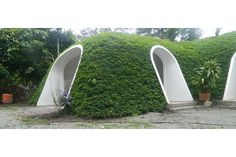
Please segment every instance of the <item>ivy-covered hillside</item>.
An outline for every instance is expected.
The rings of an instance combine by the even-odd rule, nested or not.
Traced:
[[[221,65],[222,71],[220,79],[217,83],[217,86],[212,93],[214,99],[222,99],[227,76],[228,69],[231,57],[236,50],[236,32],[232,32],[221,36],[192,41],[178,42],[171,42],[167,40],[162,40],[151,37],[136,35],[129,35],[117,33],[103,33],[86,39],[79,43],[83,45],[84,52],[80,66],[71,92],[72,98],[73,110],[78,116],[90,118],[98,118],[119,117],[132,115],[136,115],[152,111],[163,111],[166,107],[166,102],[150,60],[150,50],[153,45],[161,45],[167,48],[174,54],[178,61],[191,91],[195,99],[198,91],[192,84],[192,79],[195,75],[193,69],[197,68],[206,61],[210,59],[216,58]],[[37,102],[38,97],[34,97],[34,102]]]

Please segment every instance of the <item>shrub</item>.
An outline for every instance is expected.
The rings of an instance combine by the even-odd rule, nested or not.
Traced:
[[[59,90],[57,92],[57,98],[54,97],[56,96],[53,97],[54,101],[54,104],[59,107],[58,110],[59,108],[59,112],[64,113],[71,113],[72,106],[71,102],[71,98],[72,97],[68,96],[68,92],[67,91],[63,91]]]
[[[83,41],[84,51],[82,60],[71,92],[72,96],[73,111],[78,115],[82,117],[97,118],[119,117],[133,115],[137,115],[152,111],[163,111],[166,107],[166,103],[162,92],[150,60],[149,54],[149,50],[144,46],[145,42],[139,43],[130,39],[128,35],[103,33],[105,34],[98,35]]]

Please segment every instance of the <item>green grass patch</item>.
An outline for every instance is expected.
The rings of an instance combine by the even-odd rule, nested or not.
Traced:
[[[25,104],[0,104],[0,110],[8,110],[17,111],[19,108],[19,106],[25,106]]]
[[[45,125],[49,124],[49,121],[47,119],[39,118],[25,117],[24,116],[21,120],[24,124],[29,125]]]

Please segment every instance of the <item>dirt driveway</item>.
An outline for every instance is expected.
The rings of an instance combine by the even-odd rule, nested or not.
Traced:
[[[221,128],[236,128],[236,108],[216,107],[211,107],[207,108],[205,107],[193,109],[174,111],[167,111],[163,113],[153,113],[153,112],[138,116],[134,117],[129,117],[116,119],[98,120],[91,120],[78,118],[74,116],[61,116],[57,117],[45,116],[41,116],[43,115],[57,111],[57,108],[51,106],[49,107],[37,107],[21,105],[4,105],[0,104],[0,128],[5,129],[13,128],[22,129],[30,128],[45,129],[43,128],[52,129],[61,129],[59,128],[68,129],[91,128],[100,129],[133,128],[131,129],[142,128],[147,128],[180,129],[200,129],[204,128],[208,129]]]

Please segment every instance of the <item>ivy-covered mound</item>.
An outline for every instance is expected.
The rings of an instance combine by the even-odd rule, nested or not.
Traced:
[[[102,118],[113,117],[118,117],[132,115],[136,115],[152,111],[162,111],[166,108],[166,103],[152,66],[150,63],[149,51],[150,51],[140,39],[143,39],[138,36],[139,42],[136,41],[136,37],[122,34],[103,34],[92,37],[82,42],[84,50],[82,60],[71,92],[72,96],[73,110],[77,115],[84,117]]]
[[[72,97],[73,111],[78,115],[82,117],[98,118],[117,117],[132,115],[136,115],[152,111],[163,111],[166,107],[166,103],[157,78],[153,69],[149,55],[151,47],[158,44],[164,46],[174,54],[178,61],[191,91],[195,98],[199,90],[192,85],[192,79],[195,75],[193,69],[197,68],[207,60],[215,58],[220,62],[222,70],[220,79],[217,83],[217,86],[213,92],[213,99],[222,99],[227,76],[228,69],[231,57],[236,50],[236,32],[232,32],[221,36],[188,42],[172,42],[165,40],[156,39],[151,37],[136,35],[128,35],[117,33],[105,33],[97,35],[80,42],[83,46],[84,51],[82,59],[71,93]]]

